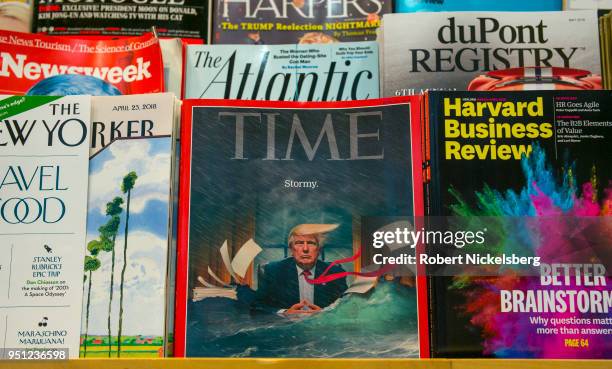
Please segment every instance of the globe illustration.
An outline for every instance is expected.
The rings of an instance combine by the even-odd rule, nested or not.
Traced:
[[[55,75],[54,76],[41,80],[29,89],[26,95],[40,95],[55,96],[78,95],[110,96],[121,95],[121,92],[115,87],[109,83],[96,77],[84,75],[73,74]]]

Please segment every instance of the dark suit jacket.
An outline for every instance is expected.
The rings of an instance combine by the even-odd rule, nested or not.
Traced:
[[[291,256],[283,260],[269,263],[263,267],[263,272],[259,278],[256,294],[255,304],[259,308],[271,307],[277,309],[285,309],[290,307],[295,304],[300,302],[298,274],[295,261]],[[327,283],[315,285],[314,290],[314,300],[312,303],[322,308],[326,307],[342,296],[343,292],[347,289],[346,278],[344,277]],[[315,274],[317,278],[330,264],[317,259]],[[339,266],[334,266],[327,274],[338,273],[345,271]]]

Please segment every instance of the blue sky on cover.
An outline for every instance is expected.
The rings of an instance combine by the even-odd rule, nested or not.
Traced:
[[[87,226],[87,242],[99,237],[98,228],[108,220],[105,214],[105,205],[116,196],[126,197],[121,191],[121,179],[131,171],[136,171],[138,178],[131,195],[129,236],[128,241],[128,265],[126,271],[126,282],[124,292],[124,323],[123,330],[125,335],[162,335],[165,310],[165,297],[169,187],[171,155],[171,138],[158,138],[116,141],[93,158],[90,162],[89,196]],[[92,292],[90,306],[89,334],[106,334],[107,328],[108,307],[111,261],[111,252],[99,254],[102,267],[92,274]],[[123,259],[125,215],[125,204],[124,211],[121,215],[121,223],[115,246],[116,254],[112,324],[112,334],[116,336],[119,305],[119,283]]]

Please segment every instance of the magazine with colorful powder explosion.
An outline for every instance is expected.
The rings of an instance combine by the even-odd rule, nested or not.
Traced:
[[[505,254],[518,244],[527,242],[531,247],[522,251],[527,255],[542,258],[536,274],[523,274],[513,266],[492,266],[491,274],[432,276],[429,281],[430,286],[432,355],[449,357],[476,356],[535,358],[611,358],[612,300],[609,247],[602,247],[610,238],[612,207],[612,169],[609,152],[612,135],[610,92],[541,91],[517,93],[433,92],[428,95],[430,118],[424,137],[431,139],[431,149],[425,154],[427,214],[440,216],[518,218],[527,219],[538,226],[509,230],[489,225],[489,232],[504,235],[486,245],[486,251],[494,255]]]

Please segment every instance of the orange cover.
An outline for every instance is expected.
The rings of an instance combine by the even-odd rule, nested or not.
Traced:
[[[27,34],[0,30],[0,94],[38,94],[42,91],[49,91],[49,86],[32,88],[44,80],[53,85],[57,94],[81,94],[104,95],[87,89],[89,82],[98,87],[103,86],[105,90],[115,92],[105,94],[135,94],[163,92],[163,68],[162,57],[158,39],[153,34],[149,33],[142,36],[112,40],[78,39],[37,34]],[[59,90],[63,78],[48,79],[58,75],[87,75],[83,79],[65,78],[63,90]]]

